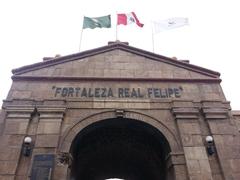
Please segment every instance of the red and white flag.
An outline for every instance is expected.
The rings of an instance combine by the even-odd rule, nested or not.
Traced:
[[[139,27],[143,27],[145,25],[141,23],[140,22],[137,17],[135,13],[133,12],[126,14],[117,14],[117,25],[123,24],[124,25],[128,25],[134,23],[138,25]]]

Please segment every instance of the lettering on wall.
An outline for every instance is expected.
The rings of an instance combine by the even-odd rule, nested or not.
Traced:
[[[119,88],[114,88],[108,87],[110,88],[102,87],[89,88],[85,87],[61,87],[53,86],[52,88],[54,97],[59,98],[180,98],[183,91],[183,87],[160,88],[150,87],[152,88],[127,88],[123,87]]]

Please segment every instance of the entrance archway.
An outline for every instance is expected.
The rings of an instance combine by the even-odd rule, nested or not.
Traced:
[[[75,180],[104,180],[114,178],[129,180],[167,180],[166,159],[170,152],[170,147],[166,139],[161,132],[154,127],[144,122],[132,119],[118,118],[113,119],[108,119],[96,122],[86,127],[80,132],[76,136],[72,143],[70,151],[73,157],[73,161],[71,169],[71,178]]]

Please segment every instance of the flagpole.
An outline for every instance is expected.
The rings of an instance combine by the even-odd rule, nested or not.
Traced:
[[[118,26],[116,22],[116,42],[118,39]]]
[[[152,27],[151,25],[152,29],[151,27],[152,33],[152,48],[153,54],[155,50],[154,47],[155,43],[154,45],[154,39],[153,26],[153,21],[152,23]]]
[[[118,19],[118,15],[116,10],[116,17],[117,15],[116,22],[116,42],[118,39],[118,23],[117,25]]]
[[[81,51],[81,47],[82,39],[83,29],[82,27],[80,35],[79,48],[79,53]]]

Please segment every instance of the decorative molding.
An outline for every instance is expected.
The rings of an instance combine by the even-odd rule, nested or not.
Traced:
[[[199,117],[199,110],[197,108],[191,107],[174,107],[173,109],[172,107],[172,112],[175,116],[176,119],[198,119]]]
[[[63,166],[68,165],[66,166],[71,166],[73,159],[73,158],[71,154],[66,152],[61,152],[57,153],[56,159],[57,165]]]
[[[204,108],[203,106],[202,111],[206,120],[214,120],[225,119],[229,118],[229,116],[228,112],[229,112],[228,108],[220,107]]]
[[[66,107],[52,107],[46,106],[48,107],[37,107],[38,112],[43,113],[41,112],[48,113],[50,112],[51,113],[65,113],[66,109]]]
[[[116,117],[119,118],[123,118],[125,115],[125,111],[121,109],[116,109],[115,112]]]
[[[49,107],[37,107],[37,111],[38,111],[40,115],[40,119],[62,119],[66,111],[66,108],[64,107],[51,107],[47,106]]]
[[[34,112],[35,108],[36,107],[30,106],[7,106],[6,105],[5,110],[7,113],[7,118],[16,118],[14,119],[18,118],[16,119],[30,118],[32,113]]]
[[[34,111],[35,107],[31,106],[6,106],[5,109],[6,112],[23,112],[30,113]]]
[[[13,81],[23,81],[21,80],[28,81],[61,81],[59,82],[66,81],[74,81],[72,82],[79,81],[128,81],[137,82],[141,81],[148,82],[190,82],[189,83],[193,82],[212,83],[220,83],[221,81],[221,79],[217,78],[191,78],[188,79],[184,78],[140,78],[136,77],[132,78],[131,77],[127,78],[123,77],[85,77],[65,76],[61,77],[57,76],[56,77],[52,76],[51,77],[45,76],[25,76],[15,75],[11,77]]]

